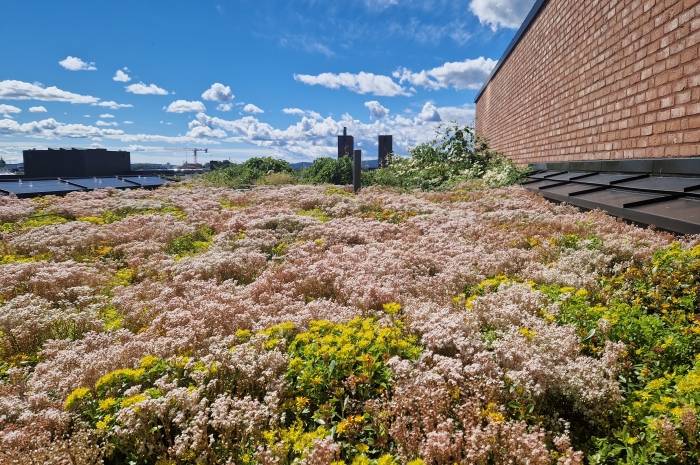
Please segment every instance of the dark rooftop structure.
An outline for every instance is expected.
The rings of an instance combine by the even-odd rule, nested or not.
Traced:
[[[345,157],[352,157],[354,152],[354,137],[347,134],[347,129],[345,126],[343,129],[343,134],[338,136],[338,144],[337,153],[338,159]]]
[[[23,152],[25,176],[29,178],[56,177],[79,177],[110,176],[126,174],[130,172],[130,153],[126,151],[109,151],[105,149],[73,149],[26,150]]]
[[[378,168],[385,168],[388,164],[388,158],[391,153],[393,153],[393,135],[378,135]]]
[[[598,209],[632,222],[644,225],[653,225],[662,229],[683,234],[700,234],[700,158],[684,158],[680,159],[648,159],[557,162],[534,165],[535,171],[529,175],[523,184],[526,189],[536,192],[553,201],[566,203],[589,210]]]

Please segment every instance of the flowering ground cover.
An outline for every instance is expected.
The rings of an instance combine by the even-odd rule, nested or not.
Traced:
[[[0,197],[0,463],[141,464],[464,464],[697,463],[700,393],[699,320],[700,241],[638,228],[605,216],[549,203],[519,188],[403,193],[372,187],[356,195],[334,186],[259,187],[245,192],[191,183],[149,191],[105,190],[26,200]]]

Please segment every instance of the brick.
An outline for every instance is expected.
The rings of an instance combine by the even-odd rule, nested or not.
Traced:
[[[600,0],[550,0],[518,45],[486,88],[477,105],[476,129],[489,139],[493,147],[521,164],[536,160],[560,160],[622,158],[635,158],[647,156],[683,156],[700,153],[697,132],[700,128],[700,3],[696,0],[617,0],[611,3]],[[561,39],[552,42],[553,35]]]
[[[686,143],[695,143],[700,142],[700,129],[696,130],[694,130],[688,131],[683,134],[683,141]]]

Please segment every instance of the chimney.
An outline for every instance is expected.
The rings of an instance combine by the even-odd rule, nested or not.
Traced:
[[[353,136],[347,134],[347,129],[345,126],[343,129],[343,135],[338,136],[338,159],[347,156],[352,158],[354,151],[354,140]]]
[[[381,168],[388,166],[388,155],[393,152],[393,135],[378,135],[378,167]]]

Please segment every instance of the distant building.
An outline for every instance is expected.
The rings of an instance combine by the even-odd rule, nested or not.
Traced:
[[[33,149],[23,151],[25,176],[31,178],[54,177],[71,177],[108,176],[122,174],[128,174],[130,170],[130,153],[125,151],[109,151],[105,149],[57,149],[39,150]]]
[[[204,168],[203,164],[198,163],[184,162],[179,168],[179,169],[186,170],[200,170]]]

